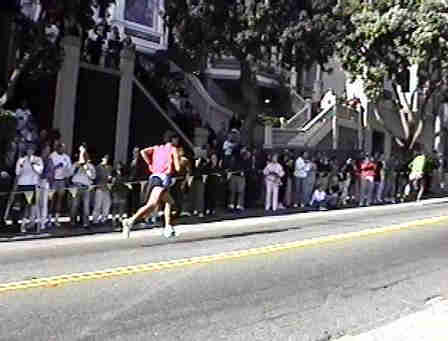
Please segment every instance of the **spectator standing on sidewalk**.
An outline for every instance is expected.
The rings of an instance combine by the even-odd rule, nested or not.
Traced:
[[[283,186],[280,187],[279,198],[283,198],[283,201],[279,203],[279,207],[282,207],[280,204],[283,204],[283,207],[288,207],[292,205],[293,184],[294,170],[294,162],[289,151],[286,151],[283,155],[283,162],[281,162],[285,175],[283,179]],[[281,194],[283,188],[284,192],[283,197]]]
[[[213,153],[210,157],[206,172],[208,176],[205,185],[205,202],[206,214],[209,215],[209,214],[213,215],[216,213],[217,203],[218,199],[223,199],[223,193],[222,180],[224,175],[221,167],[219,161],[217,154]]]
[[[384,200],[389,203],[395,203],[396,197],[396,188],[397,182],[398,166],[399,162],[396,158],[392,158],[387,160],[385,164],[385,184],[383,194]]]
[[[132,153],[132,158],[130,163],[128,167],[129,173],[129,181],[133,182],[131,190],[129,196],[129,211],[128,213],[136,211],[139,208],[142,201],[141,198],[141,186],[138,182],[143,180],[147,178],[147,170],[144,164],[143,160],[140,156],[140,147],[134,147]]]
[[[333,170],[328,157],[324,155],[323,155],[319,161],[318,168],[319,178],[318,182],[321,186],[321,189],[327,192],[330,190],[329,185],[331,174]]]
[[[53,183],[55,172],[54,165],[51,157],[50,156],[51,151],[50,146],[47,144],[42,147],[41,156],[43,164],[43,171],[40,177],[39,186],[38,204],[40,212],[40,229],[43,230],[47,227],[48,219],[49,190],[53,188]]]
[[[278,207],[278,200],[279,188],[281,184],[282,180],[281,180],[285,173],[282,166],[278,161],[278,154],[274,154],[270,162],[266,166],[263,171],[265,178],[266,187],[265,210],[268,211],[272,206],[273,211],[276,211]]]
[[[341,172],[342,192],[341,197],[343,205],[347,205],[349,202],[354,200],[355,185],[357,168],[355,160],[348,158],[344,166],[342,167]]]
[[[44,166],[41,158],[35,155],[34,147],[30,145],[27,150],[27,155],[18,159],[16,166],[17,185],[17,191],[24,192],[22,195],[24,208],[22,217],[21,230],[22,234],[26,232],[27,228],[30,223],[37,224],[39,220],[39,213],[36,200],[36,189],[39,183],[40,177],[43,171]],[[31,192],[33,196],[29,196]]]
[[[250,168],[246,174],[246,182],[247,180],[246,189],[246,202],[245,204],[247,208],[256,208],[260,196],[262,180],[262,172],[264,165],[262,164],[261,157],[260,153],[255,150],[251,153],[250,162]]]
[[[6,222],[4,218],[6,211],[8,202],[9,194],[8,194],[11,188],[12,176],[11,178],[10,171],[4,161],[5,158],[0,154],[0,229],[6,227]]]
[[[54,166],[53,188],[55,191],[51,205],[51,212],[54,216],[54,222],[50,216],[50,223],[54,223],[56,227],[60,227],[59,218],[61,213],[63,200],[66,194],[66,189],[69,183],[69,179],[72,174],[72,163],[70,157],[65,152],[65,146],[62,142],[57,142],[55,147],[55,151],[50,154],[50,158]]]
[[[222,149],[223,156],[222,161],[223,159],[223,166],[224,168],[228,168],[230,164],[232,157],[236,155],[239,153],[240,147],[238,141],[238,136],[237,131],[233,130],[229,133],[229,134],[226,140],[224,141]]]
[[[304,179],[303,188],[303,195],[304,205],[306,206],[310,205],[310,203],[312,196],[314,187],[316,182],[317,172],[317,166],[313,159],[309,157],[305,160],[305,164],[306,176]]]
[[[71,219],[72,225],[76,225],[76,219],[79,213],[80,207],[82,202],[82,209],[81,220],[83,228],[89,228],[90,220],[89,222],[90,206],[90,189],[96,177],[96,171],[94,166],[91,162],[87,152],[87,148],[85,144],[82,144],[79,148],[79,160],[73,164],[72,168],[73,176],[72,181],[73,185],[77,190],[72,202],[71,213]]]
[[[204,155],[196,155],[192,175],[193,179],[191,185],[191,196],[193,215],[197,215],[200,217],[204,217],[205,209],[205,184],[207,175],[206,174],[206,166],[207,162],[204,157]]]
[[[361,190],[360,201],[359,206],[370,206],[371,202],[373,198],[374,180],[375,177],[376,165],[372,156],[366,156],[364,160],[361,165]]]
[[[100,164],[96,168],[96,186],[93,215],[93,224],[104,224],[108,219],[112,202],[111,194],[110,190],[108,186],[111,184],[112,176],[112,168],[109,164],[109,156],[105,155],[102,159]]]
[[[235,209],[239,211],[243,211],[245,203],[245,195],[246,183],[245,172],[250,170],[250,159],[244,158],[242,157],[241,153],[235,153],[230,160],[230,164],[228,169],[229,173],[229,199],[228,208],[232,210]]]
[[[375,203],[379,204],[383,203],[383,193],[386,179],[385,174],[385,162],[380,159],[379,158],[376,162],[375,177],[374,182],[375,180],[374,201]]]
[[[112,195],[112,212],[113,226],[115,227],[119,225],[120,220],[127,217],[127,210],[128,202],[127,200],[129,192],[129,188],[125,184],[126,177],[124,164],[122,162],[118,162],[115,167],[112,173],[112,182],[111,180],[112,187],[111,191]]]
[[[305,203],[304,190],[304,185],[305,179],[307,175],[305,159],[309,156],[307,155],[309,154],[300,152],[295,162],[294,176],[295,178],[295,202],[294,207],[304,207]]]

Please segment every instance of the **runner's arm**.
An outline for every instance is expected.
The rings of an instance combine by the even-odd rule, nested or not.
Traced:
[[[140,151],[140,155],[149,166],[151,163],[151,161],[149,155],[151,155],[153,153],[154,147],[149,147]]]
[[[173,151],[172,158],[173,156],[174,167],[176,172],[179,172],[181,167],[180,166],[180,159],[179,154],[177,148],[174,148]]]

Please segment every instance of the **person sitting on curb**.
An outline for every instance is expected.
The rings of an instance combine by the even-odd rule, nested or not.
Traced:
[[[326,192],[322,189],[320,185],[318,184],[314,192],[311,200],[310,205],[314,210],[327,210],[327,196]]]

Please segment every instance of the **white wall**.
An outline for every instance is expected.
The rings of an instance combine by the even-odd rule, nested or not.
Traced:
[[[339,96],[343,96],[346,89],[346,76],[345,72],[342,68],[341,64],[335,59],[334,59],[325,67],[329,68],[333,68],[333,72],[329,73],[323,73],[322,78],[323,86],[323,90],[324,94],[329,88],[333,89],[335,93]]]

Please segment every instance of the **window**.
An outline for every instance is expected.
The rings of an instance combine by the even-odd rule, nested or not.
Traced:
[[[125,6],[125,20],[144,26],[155,29],[158,23],[158,18],[159,0],[127,0]]]

